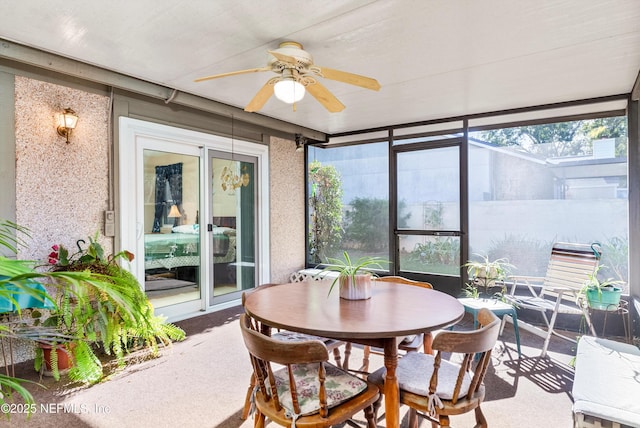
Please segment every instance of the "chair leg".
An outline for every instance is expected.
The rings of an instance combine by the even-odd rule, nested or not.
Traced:
[[[340,347],[337,347],[333,349],[333,354],[336,366],[338,367],[342,367],[341,360],[341,354],[339,348]]]
[[[409,408],[408,415],[409,416],[408,423],[408,427],[411,428],[418,428],[418,417],[417,410],[413,408]]]
[[[479,406],[475,408],[476,425],[475,428],[486,428],[487,426],[487,422],[481,410],[480,406]]]
[[[382,403],[382,397],[383,399],[382,391],[381,391],[378,399],[374,402],[372,406],[374,421],[377,421],[378,413]]]
[[[367,427],[370,428],[376,428],[377,425],[376,420],[376,415],[374,409],[374,405],[369,406],[364,409],[364,412],[367,423]]]
[[[439,422],[441,427],[448,427],[452,426],[450,424],[449,416],[447,415],[440,415],[439,418]]]
[[[250,384],[247,391],[244,405],[241,417],[242,420],[246,420],[248,418],[251,408],[251,400],[254,388],[256,383],[254,375],[252,373],[250,380]]]
[[[432,344],[433,342],[433,334],[430,332],[426,332],[428,333],[424,333],[423,346],[423,352],[426,354],[433,354]]]
[[[347,342],[345,343],[344,354],[344,359],[342,368],[345,370],[349,370],[349,362],[352,346],[351,342]]]
[[[363,352],[364,352],[363,356],[363,360],[362,364],[361,371],[366,372],[368,372],[369,366],[369,360],[371,349],[369,345],[365,345],[363,348]]]
[[[541,354],[541,357],[546,357],[547,351],[550,341],[551,337],[554,332],[554,328],[556,317],[558,312],[554,311],[551,317],[551,320],[548,319],[545,313],[542,314],[545,322],[547,325],[547,334],[545,338]]]
[[[265,426],[265,415],[260,412],[261,411],[256,411],[255,418],[254,427],[257,428],[264,428]]]

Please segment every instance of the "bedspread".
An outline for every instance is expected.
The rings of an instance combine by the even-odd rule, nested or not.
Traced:
[[[199,240],[201,236],[197,233],[172,233],[168,234],[145,234],[145,269],[163,268],[168,269],[185,266],[200,266]],[[212,236],[214,251],[213,263],[230,263],[236,260],[236,241],[235,230],[227,228],[217,228]]]

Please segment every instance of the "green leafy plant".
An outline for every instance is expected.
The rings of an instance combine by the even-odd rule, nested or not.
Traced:
[[[100,380],[103,374],[102,365],[95,351],[99,350],[116,358],[119,366],[124,365],[124,356],[134,349],[145,348],[155,355],[159,345],[168,345],[174,340],[183,340],[186,333],[174,325],[166,323],[164,318],[154,315],[153,309],[135,277],[116,262],[120,259],[133,260],[133,253],[123,251],[107,257],[95,234],[85,249],[79,245],[83,240],[78,241],[78,251],[70,256],[65,246],[55,245],[47,258],[53,273],[68,272],[84,273],[87,277],[80,283],[65,284],[57,289],[56,307],[42,323],[42,325],[56,328],[71,338],[74,364],[68,373],[71,380],[92,383]],[[37,370],[41,368],[42,357],[40,349],[36,357],[35,365]],[[53,376],[58,378],[57,367],[52,366]],[[54,348],[58,345],[58,341],[51,341]]]
[[[468,297],[478,298],[483,293],[488,296],[490,290],[494,287],[500,287],[501,291],[494,293],[493,297],[501,298],[506,291],[504,281],[514,267],[506,259],[502,258],[494,260],[490,260],[487,256],[482,256],[478,255],[479,260],[471,260],[462,266],[466,268],[470,282],[466,284],[465,293]]]
[[[347,251],[343,251],[343,259],[332,258],[328,258],[328,265],[321,270],[316,276],[321,278],[326,272],[337,272],[338,276],[332,282],[328,293],[330,294],[333,289],[335,284],[339,282],[341,277],[349,277],[355,285],[355,281],[356,275],[363,274],[369,274],[373,276],[378,276],[371,270],[375,268],[380,269],[384,269],[383,265],[387,265],[391,262],[379,257],[373,257],[365,256],[352,261]]]
[[[34,281],[42,281],[47,280],[53,283],[79,284],[88,276],[84,273],[72,272],[41,272],[37,270],[37,262],[17,259],[16,256],[19,248],[26,246],[26,241],[29,237],[29,231],[13,222],[0,219],[0,251],[0,270],[0,298],[5,299],[15,307],[14,313],[4,314],[0,319],[0,340],[23,340],[35,343],[39,341],[54,340],[60,341],[68,339],[55,329],[35,325],[22,318],[24,308],[20,306],[21,297],[28,296],[42,303],[55,307],[55,301],[44,291],[33,287]],[[39,384],[15,377],[6,365],[6,374],[0,374],[0,405],[12,402],[16,393],[23,400],[26,409],[33,409],[35,404],[33,396],[24,384]],[[3,349],[4,364],[8,364],[9,359]],[[13,257],[7,257],[3,253],[10,253]],[[5,412],[7,418],[11,415]]]
[[[344,239],[343,243],[345,248],[377,253],[388,252],[388,236],[386,232],[389,222],[389,200],[378,198],[366,198],[356,197],[348,204],[350,208],[345,211],[344,226]],[[398,203],[398,223],[399,227],[407,227],[407,221],[410,217],[412,213],[405,213],[406,209],[406,204],[403,200]]]
[[[607,266],[599,265],[589,276],[578,293],[577,297],[578,303],[586,298],[591,305],[592,303],[589,298],[589,294],[597,294],[598,300],[602,301],[602,295],[603,291],[615,291],[621,293],[622,289],[621,287],[624,283],[623,281],[612,279],[614,278],[600,279],[599,274],[600,270],[605,268]]]
[[[319,263],[326,260],[328,254],[332,254],[342,239],[342,198],[343,192],[339,173],[333,165],[323,165],[319,162],[314,161],[309,164],[309,174],[308,178],[310,187],[309,206],[309,255],[311,263]]]

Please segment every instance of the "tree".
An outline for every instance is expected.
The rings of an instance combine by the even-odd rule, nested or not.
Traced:
[[[343,193],[339,174],[333,165],[323,165],[317,161],[312,161],[309,166],[309,184],[310,188],[309,207],[310,211],[309,230],[309,256],[312,263],[320,263],[333,253],[341,241],[342,237],[342,197]]]
[[[480,138],[488,142],[501,146],[509,146],[518,145],[528,152],[548,157],[557,157],[583,155],[591,153],[593,140],[604,138],[617,138],[616,147],[616,155],[626,155],[626,139],[627,131],[626,117],[621,116],[565,122],[497,129],[483,132]]]
[[[389,203],[388,199],[371,198],[356,198],[350,203],[351,209],[345,213],[345,236],[350,245],[366,251],[378,252],[388,248],[389,237],[388,233],[389,225]],[[398,212],[398,224],[401,228],[406,226],[410,213],[402,214],[406,207],[406,203],[400,202]]]

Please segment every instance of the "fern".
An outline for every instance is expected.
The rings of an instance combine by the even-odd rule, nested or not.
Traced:
[[[157,355],[160,344],[167,347],[173,341],[185,339],[185,333],[177,326],[165,323],[165,318],[154,315],[153,309],[136,278],[130,273],[113,262],[118,255],[104,260],[104,253],[95,239],[90,238],[89,248],[66,259],[64,265],[57,268],[85,274],[82,282],[66,284],[61,290],[59,313],[55,315],[60,327],[68,330],[69,334],[77,338],[75,342],[79,345],[73,351],[76,364],[70,373],[70,378],[87,383],[98,382],[102,376],[102,367],[90,343],[98,350],[113,357],[119,367],[124,367],[126,355],[133,349],[145,348],[153,355]],[[131,258],[131,254],[123,251],[119,256]],[[65,250],[60,247],[60,255]]]

